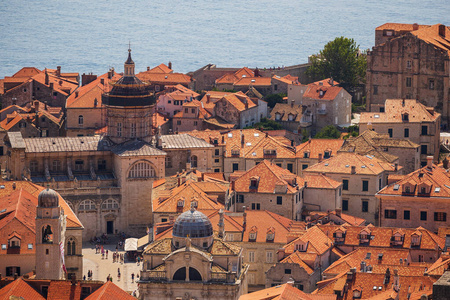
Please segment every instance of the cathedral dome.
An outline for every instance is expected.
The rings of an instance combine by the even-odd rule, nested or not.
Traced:
[[[38,198],[38,206],[41,207],[58,207],[59,205],[59,196],[57,192],[52,189],[47,188],[39,193]]]
[[[188,236],[191,238],[202,238],[211,237],[213,234],[213,230],[212,225],[210,221],[206,215],[192,208],[192,209],[185,212],[180,215],[176,220],[173,227],[173,236],[178,237],[184,238]]]

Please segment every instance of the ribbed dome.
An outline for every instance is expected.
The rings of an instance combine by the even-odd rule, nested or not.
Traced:
[[[38,198],[38,206],[41,207],[58,207],[59,205],[59,196],[57,192],[52,189],[47,188],[39,193]]]
[[[213,235],[213,231],[211,222],[206,215],[194,209],[192,209],[183,213],[177,218],[173,227],[173,236],[180,237],[186,237],[189,235],[190,238],[198,238],[209,237]]]

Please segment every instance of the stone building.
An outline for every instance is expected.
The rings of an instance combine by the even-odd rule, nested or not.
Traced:
[[[368,129],[373,130],[380,134],[389,134],[390,138],[402,139],[406,138],[412,142],[420,145],[420,160],[421,166],[426,165],[428,155],[433,156],[435,161],[438,161],[440,140],[440,135],[441,115],[435,111],[433,107],[427,107],[414,99],[388,99],[385,101],[384,112],[370,112],[362,113],[359,121],[360,132],[364,132]]]
[[[432,163],[432,156],[428,161],[428,165],[405,176],[400,180],[386,187],[377,193],[376,196],[379,200],[380,204],[380,226],[396,227],[403,226],[411,227],[414,226],[420,226],[434,232],[438,231],[439,227],[450,227],[450,220],[446,218],[450,213],[448,206],[450,199],[450,177],[448,160],[446,158],[442,166],[438,166]]]
[[[345,141],[341,139],[309,139],[308,141],[296,146],[295,150],[296,154],[296,158],[297,170],[296,174],[303,177],[303,171],[310,166],[332,157],[336,156],[338,151]]]
[[[4,209],[0,214],[0,238],[1,242],[0,259],[1,273],[11,277],[16,274],[20,276],[36,270],[36,278],[55,279],[69,278],[74,275],[80,279],[83,273],[82,238],[84,227],[64,199],[53,190],[44,188],[26,181],[3,181],[0,196],[0,202]],[[65,276],[62,267],[60,246],[64,246],[64,259],[67,273]]]
[[[294,101],[292,101],[291,104],[277,103],[272,110],[270,119],[280,124],[283,128],[293,132],[294,133],[303,134],[305,129],[307,133],[312,124],[312,118],[306,114],[306,107],[299,105],[294,105]]]
[[[199,94],[191,90],[180,84],[173,86],[167,86],[165,90],[159,95],[157,105],[157,110],[162,113],[168,116],[168,117],[172,117],[182,110],[183,103],[194,100],[198,100]]]
[[[215,238],[211,222],[207,216],[192,208],[181,214],[175,221],[172,237],[158,240],[149,245],[143,253],[144,258],[143,267],[139,280],[139,299],[199,299],[238,299],[240,295],[247,293],[247,276],[248,266],[243,261],[242,248],[223,241],[223,235]]]
[[[372,155],[377,158],[393,164],[397,163],[403,167],[403,172],[406,174],[414,171],[420,168],[420,146],[417,144],[412,142],[406,138],[392,138],[387,134],[380,134],[371,130],[366,130],[356,137],[350,137],[345,140],[339,152],[353,152],[362,155]]]
[[[407,99],[416,99],[425,106],[435,108],[437,112],[442,113],[443,123],[448,125],[450,114],[449,106],[450,68],[449,64],[450,46],[450,32],[449,28],[441,24],[430,26],[399,24],[386,24],[376,31],[376,46],[367,54],[367,73],[366,84],[367,98],[366,109],[375,112],[383,112],[387,109],[386,99],[400,98]],[[393,35],[397,36],[390,39]]]
[[[390,164],[371,156],[363,156],[352,153],[340,153],[338,155],[325,160],[304,170],[302,174],[323,174],[332,179],[338,182],[342,182],[342,211],[347,213],[364,219],[371,223],[378,224],[379,207],[379,203],[374,194],[387,185],[387,178],[388,174],[396,174],[401,172],[401,167]]]

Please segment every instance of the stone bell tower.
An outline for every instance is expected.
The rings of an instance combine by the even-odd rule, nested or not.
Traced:
[[[64,279],[63,263],[64,259],[61,255],[61,246],[64,250],[66,223],[63,209],[59,206],[59,197],[58,193],[51,189],[47,188],[40,193],[38,197],[38,202],[36,218],[36,279]]]

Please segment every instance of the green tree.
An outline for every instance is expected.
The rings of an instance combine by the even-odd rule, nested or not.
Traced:
[[[367,65],[366,54],[359,51],[359,45],[357,45],[353,39],[342,37],[337,37],[332,41],[328,42],[320,53],[311,57],[312,64],[308,69],[306,73],[314,80],[321,80],[330,77],[337,81],[345,88],[352,90],[357,84],[365,82],[365,77]]]
[[[314,138],[327,139],[336,139],[340,138],[341,134],[341,133],[336,127],[332,125],[328,125],[320,130],[314,137]]]
[[[276,104],[277,103],[282,103],[283,101],[283,97],[286,97],[286,94],[281,93],[279,94],[271,94],[265,97],[265,101],[267,102],[268,107],[273,108]]]
[[[275,121],[266,118],[262,118],[261,121],[251,126],[246,127],[245,129],[256,128],[254,129],[265,130],[278,130],[283,129],[281,125]]]

